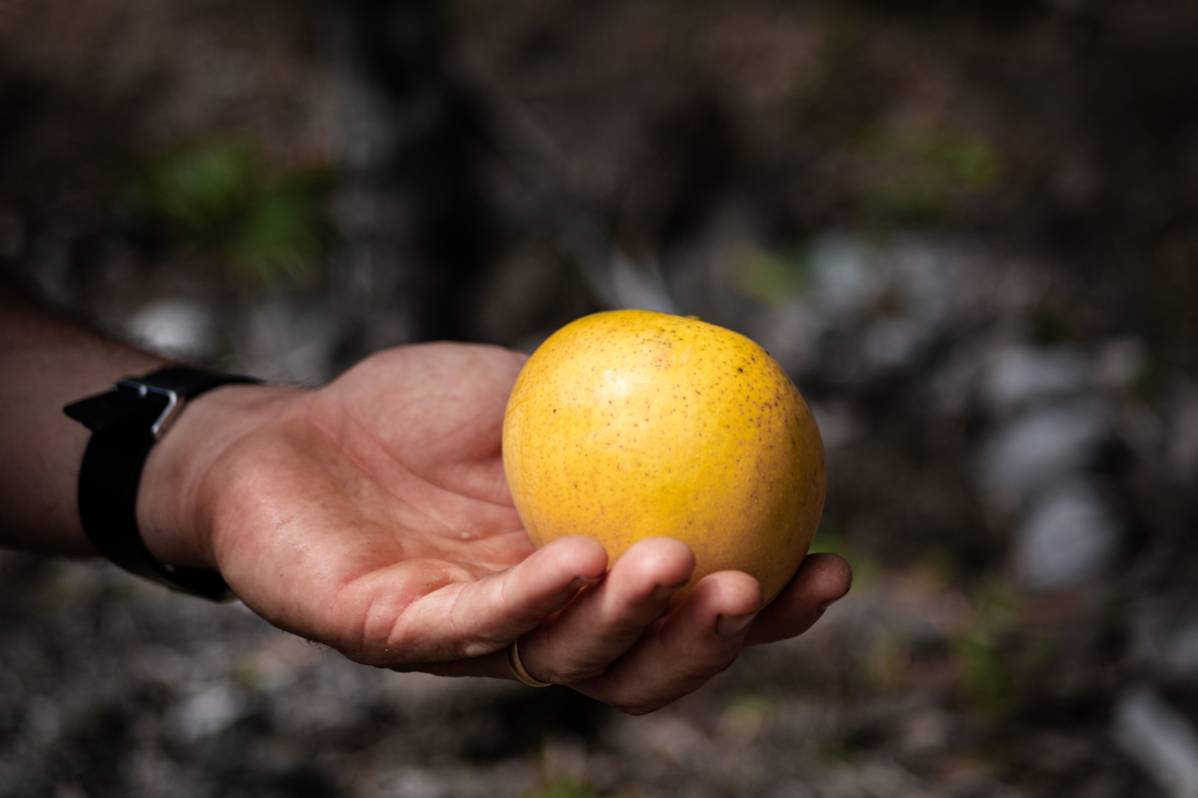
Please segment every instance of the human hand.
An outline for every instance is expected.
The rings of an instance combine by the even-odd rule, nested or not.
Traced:
[[[138,511],[148,546],[166,562],[215,566],[249,608],[283,629],[332,646],[357,662],[407,671],[512,677],[506,650],[518,639],[522,662],[536,678],[563,684],[633,714],[653,710],[691,691],[731,663],[744,645],[777,640],[803,633],[850,585],[848,564],[833,555],[809,555],[784,593],[763,610],[757,580],[739,571],[708,575],[673,605],[670,599],[691,576],[694,558],[685,543],[663,538],[641,541],[609,568],[603,547],[589,538],[565,538],[536,550],[523,530],[503,478],[500,444],[504,406],[524,357],[506,350],[480,346],[431,344],[391,349],[367,359],[324,388],[310,391],[252,386],[225,387],[196,401],[150,456]]]

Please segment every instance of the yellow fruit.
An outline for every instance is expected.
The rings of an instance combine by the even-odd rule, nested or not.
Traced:
[[[798,567],[816,530],[824,502],[825,474],[822,442],[809,408],[781,368],[760,346],[742,335],[696,319],[645,311],[602,312],[576,320],[557,331],[538,348],[520,372],[507,406],[503,432],[503,457],[506,476],[518,511],[530,536],[539,546],[561,536],[579,534],[600,540],[613,561],[635,542],[649,536],[671,536],[690,544],[698,564],[692,583],[708,573],[728,569],[742,570],[758,578],[767,601],[775,597]]]

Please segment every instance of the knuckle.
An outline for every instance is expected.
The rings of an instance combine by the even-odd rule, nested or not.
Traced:
[[[606,672],[607,668],[606,664],[597,664],[581,662],[575,662],[560,667],[546,666],[542,669],[549,675],[541,678],[558,684],[569,685],[586,681],[600,677]]]
[[[587,681],[601,677],[607,670],[606,665],[592,665],[590,666],[576,666],[563,676],[564,683],[575,683]]]

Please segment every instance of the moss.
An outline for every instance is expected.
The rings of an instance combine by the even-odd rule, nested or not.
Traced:
[[[142,227],[172,246],[194,252],[227,265],[236,280],[270,287],[282,282],[305,282],[318,276],[332,233],[326,210],[332,176],[315,169],[277,173],[266,164],[256,148],[243,142],[207,141],[135,165],[118,190],[118,200]]]
[[[960,696],[968,707],[993,719],[1002,719],[1018,711],[1031,691],[1038,673],[1054,659],[1055,647],[1051,640],[1031,637],[1025,629],[1026,608],[1022,596],[1001,582],[991,582],[978,588],[971,597],[974,613],[972,621],[954,641],[953,652],[957,667]]]
[[[835,526],[825,525],[819,529],[808,553],[835,553],[845,558],[853,568],[853,583],[855,591],[862,591],[877,584],[885,570],[881,562],[851,544]]]
[[[563,778],[551,780],[523,794],[522,798],[597,798],[601,794],[583,780],[571,778]]]
[[[724,707],[720,717],[720,728],[737,740],[750,740],[757,737],[773,715],[774,705],[767,697],[758,693],[744,692],[733,696]]]
[[[783,301],[804,292],[810,284],[810,261],[800,251],[753,248],[743,253],[736,261],[734,279],[737,286],[746,295],[767,303]]]
[[[1032,311],[1028,320],[1029,336],[1034,343],[1044,346],[1049,346],[1076,340],[1079,336],[1074,323],[1068,314],[1064,310],[1054,303],[1046,301],[1037,305]]]
[[[894,133],[883,131],[866,137],[855,154],[858,167],[857,187],[859,208],[866,220],[875,224],[928,224],[943,222],[954,213],[959,203],[992,192],[1001,182],[1002,168],[998,151],[980,133],[949,127],[933,127],[929,129]]]

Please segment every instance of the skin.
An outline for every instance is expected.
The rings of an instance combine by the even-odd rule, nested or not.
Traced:
[[[645,536],[660,534],[688,542],[697,557],[694,579],[719,570],[740,569],[759,579],[766,602],[774,598],[793,574],[816,532],[825,494],[824,453],[817,426],[804,400],[781,368],[760,346],[738,333],[692,318],[640,310],[621,310],[584,316],[557,331],[537,350],[522,371],[509,401],[503,430],[507,479],[530,535],[541,543],[578,532],[601,540],[614,558]]]
[[[518,638],[525,666],[537,678],[558,682],[631,714],[654,710],[695,689],[732,662],[743,647],[802,634],[850,586],[849,566],[834,555],[809,556],[777,599],[764,609],[758,581],[740,571],[709,574],[676,605],[670,599],[695,568],[691,549],[675,539],[644,539],[611,564],[602,546],[589,538],[565,537],[536,550],[522,528],[503,475],[500,445],[504,406],[524,357],[504,349],[471,345],[429,344],[396,348],[373,355],[324,388],[309,390],[268,386],[228,386],[191,402],[148,459],[138,499],[139,526],[148,546],[163,562],[217,568],[248,607],[278,627],[331,646],[357,662],[396,670],[512,678],[504,652]],[[61,414],[60,406],[162,362],[47,315],[0,292],[0,364],[11,377],[0,389],[0,437],[8,450],[32,453],[16,465],[12,457],[0,467],[0,509],[11,522],[0,535],[6,545],[49,552],[92,553],[74,510],[74,487],[87,432]]]

